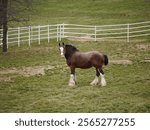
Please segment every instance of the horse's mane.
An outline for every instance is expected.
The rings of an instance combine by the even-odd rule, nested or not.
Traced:
[[[75,46],[68,44],[66,45],[65,46],[65,47],[71,49],[73,51],[78,51],[78,50]]]
[[[76,51],[79,51],[77,48],[72,45],[68,44],[65,45],[66,52],[65,56],[67,59],[73,55]]]

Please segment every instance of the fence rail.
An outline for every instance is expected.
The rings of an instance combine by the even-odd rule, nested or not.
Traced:
[[[22,42],[24,42],[28,43],[29,47],[33,41],[37,41],[39,45],[40,44],[42,39],[43,40],[46,39],[48,43],[49,43],[51,39],[57,39],[57,41],[61,41],[64,38],[70,38],[82,40],[97,41],[101,40],[116,39],[124,39],[128,41],[126,42],[129,42],[131,38],[138,37],[143,37],[150,36],[150,21],[146,21],[146,22],[133,23],[127,24],[104,25],[96,26],[87,25],[69,24],[61,24],[36,26],[22,27],[14,28],[10,28],[8,29],[8,33],[7,40],[8,46],[12,44],[13,43],[17,43],[19,48]],[[3,37],[2,33],[2,29],[0,29],[0,44],[2,44],[2,37]]]

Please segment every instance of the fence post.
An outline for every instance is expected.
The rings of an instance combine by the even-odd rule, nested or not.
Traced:
[[[129,24],[127,24],[127,42],[129,42],[130,35],[129,32],[130,34],[129,30],[130,32],[129,28]]]
[[[64,22],[63,24],[63,39],[64,37]]]
[[[29,35],[28,41],[29,47],[31,42],[30,39],[30,26],[28,27]]]
[[[20,47],[20,27],[18,27],[18,47]]]
[[[2,44],[2,29],[0,29],[0,47]]]
[[[95,42],[97,39],[96,40],[97,36],[96,37],[97,33],[97,30],[95,25]]]
[[[38,42],[40,46],[40,24],[38,27]]]
[[[57,43],[58,41],[58,27],[59,25],[57,23]]]
[[[60,42],[61,40],[62,31],[61,33],[62,29],[61,31],[62,27],[61,29],[62,24],[60,24],[60,26],[59,33],[60,31],[59,35],[60,33],[59,38]]]
[[[49,32],[50,26],[51,25],[48,25],[48,44],[50,40]]]
[[[9,45],[8,44],[8,29],[7,32],[7,50]]]
[[[33,36],[33,30],[32,32],[33,27],[31,25],[30,28],[30,40],[31,44],[32,42],[33,37],[32,39]]]

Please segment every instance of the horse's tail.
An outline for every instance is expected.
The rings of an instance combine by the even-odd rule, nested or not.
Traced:
[[[107,65],[108,63],[108,56],[107,55],[103,55],[104,57],[104,65]]]

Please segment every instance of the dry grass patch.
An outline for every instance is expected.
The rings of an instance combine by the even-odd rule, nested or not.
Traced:
[[[110,60],[110,63],[115,64],[120,64],[127,65],[125,64],[130,65],[134,63],[130,60]]]
[[[26,67],[18,68],[12,67],[14,68],[8,68],[0,69],[0,81],[11,81],[11,78],[14,77],[9,74],[14,74],[21,75],[27,77],[38,75],[45,75],[45,71],[48,70],[54,69],[54,66],[47,65],[43,65],[43,66]],[[10,75],[8,76],[6,78],[6,75]]]

